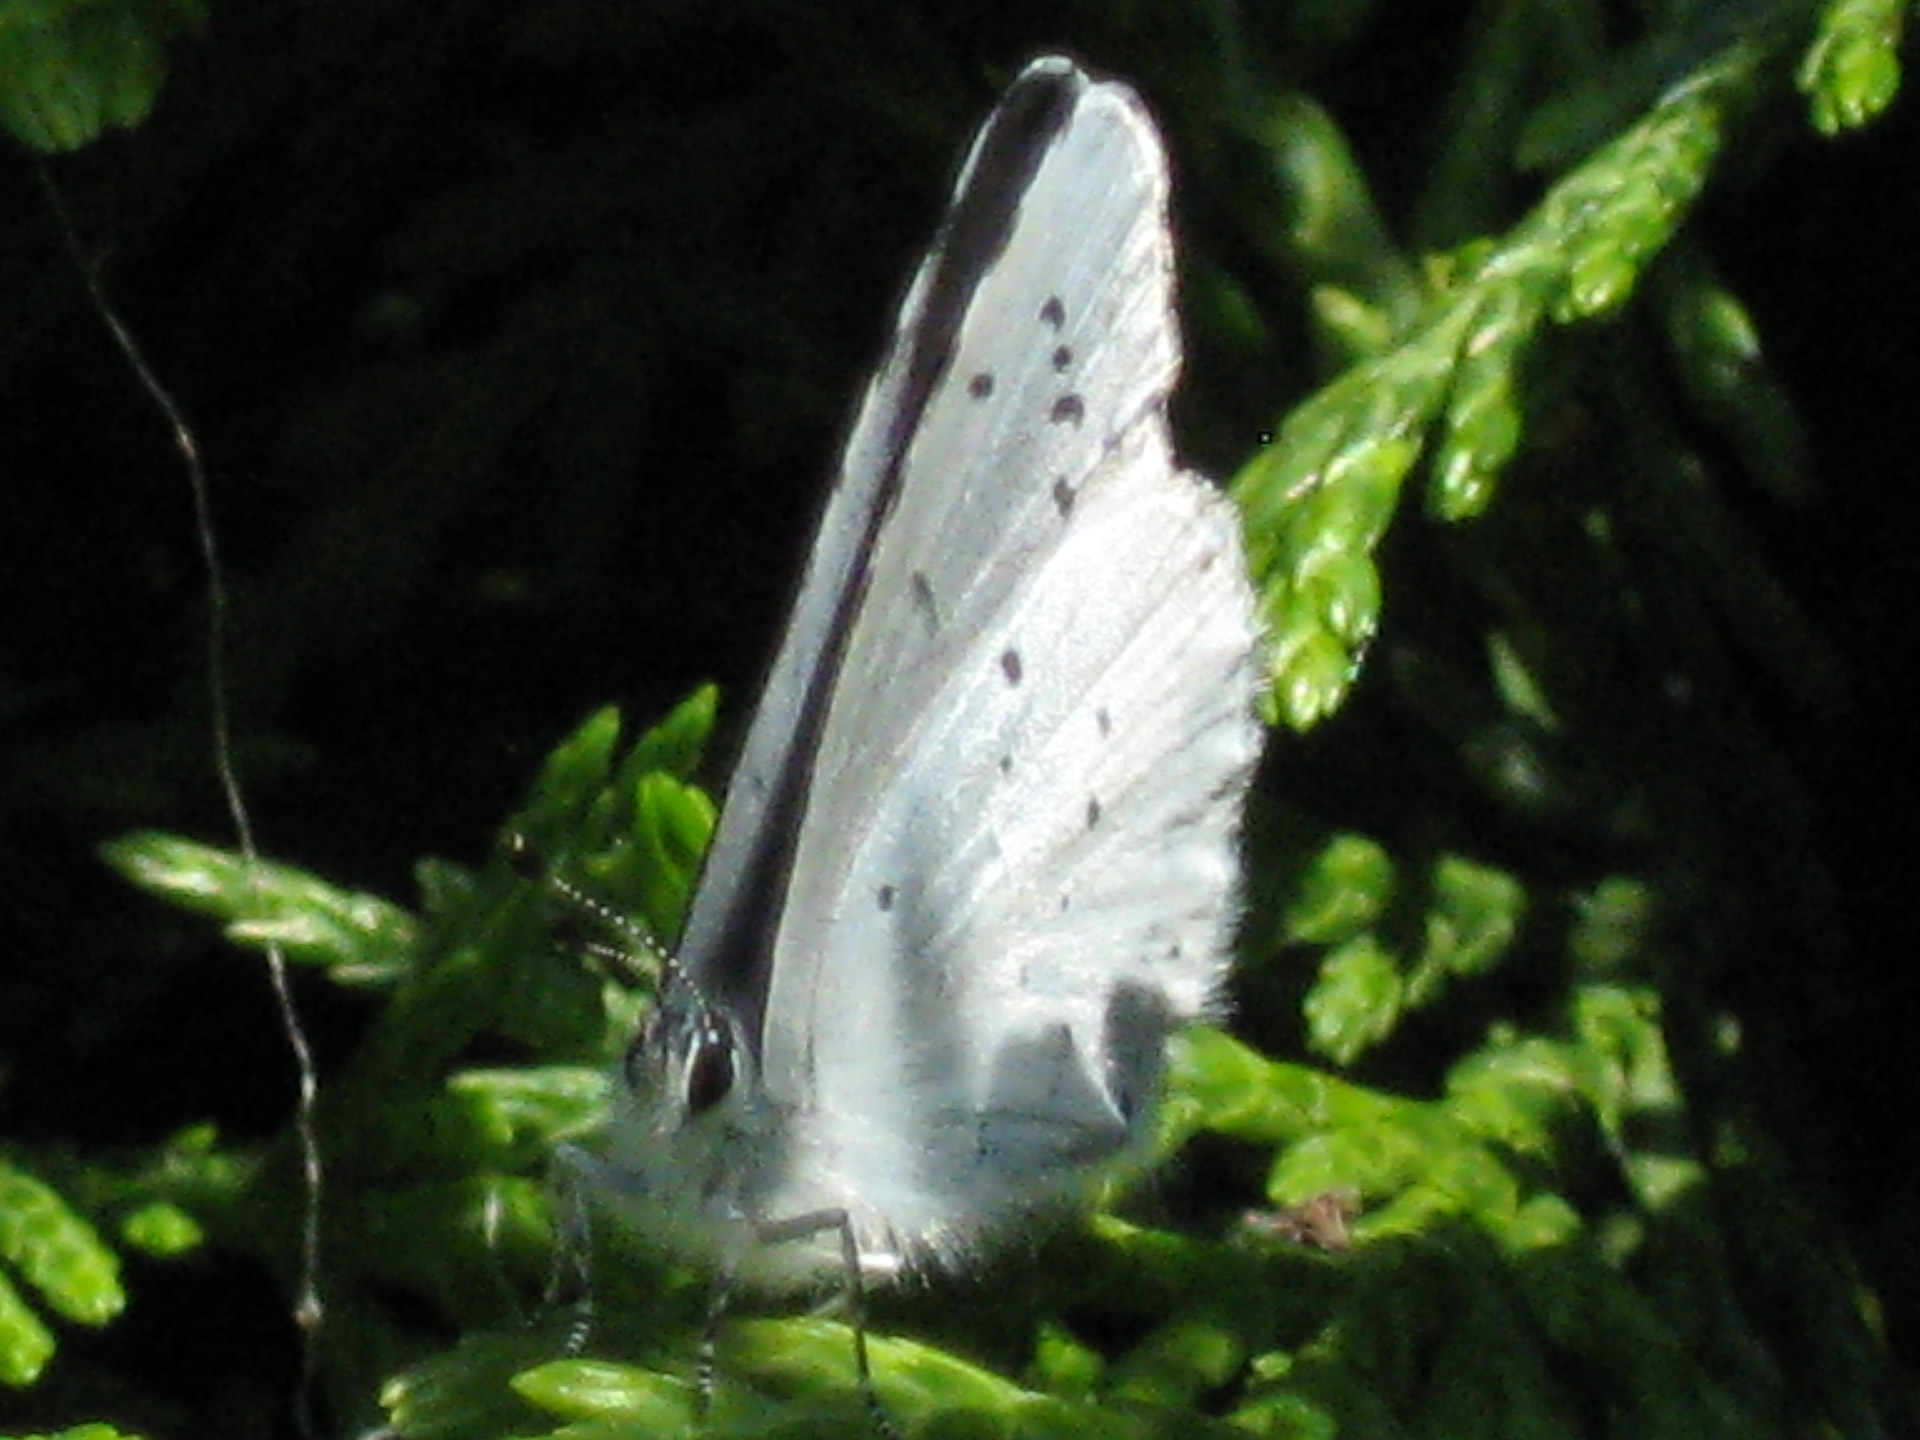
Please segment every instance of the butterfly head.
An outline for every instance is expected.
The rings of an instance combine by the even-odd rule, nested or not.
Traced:
[[[729,1009],[709,1002],[689,985],[670,984],[627,1050],[621,1070],[627,1107],[656,1140],[672,1144],[683,1134],[711,1131],[717,1136],[745,1126],[756,1079],[753,1053],[737,1016]]]

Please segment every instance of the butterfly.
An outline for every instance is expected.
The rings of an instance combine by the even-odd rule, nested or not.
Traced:
[[[1255,714],[1257,628],[1234,508],[1206,481],[1176,463],[1165,409],[1180,365],[1165,155],[1152,120],[1131,88],[1045,56],[1020,73],[983,126],[856,415],[785,633],[745,740],[661,993],[623,1059],[610,1142],[594,1167],[604,1202],[661,1245],[763,1287],[961,1267],[1035,1216],[1075,1204],[1098,1181],[1142,1156],[1174,1029],[1218,1012],[1236,916],[1239,816],[1262,736]]]

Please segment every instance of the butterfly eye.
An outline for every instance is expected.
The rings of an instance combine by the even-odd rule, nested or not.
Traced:
[[[736,1076],[734,1052],[731,1036],[721,1028],[710,1028],[702,1031],[695,1040],[694,1051],[687,1069],[685,1102],[688,1115],[697,1118],[725,1100],[733,1088]]]

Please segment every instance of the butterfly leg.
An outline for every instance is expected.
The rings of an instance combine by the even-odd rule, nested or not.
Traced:
[[[731,1301],[734,1278],[733,1266],[729,1265],[715,1277],[710,1296],[696,1360],[695,1373],[696,1394],[695,1401],[696,1418],[703,1419],[710,1408],[717,1381],[717,1339],[719,1325]]]
[[[804,1239],[832,1230],[839,1233],[847,1295],[850,1310],[857,1381],[881,1440],[901,1440],[900,1433],[882,1404],[874,1386],[866,1333],[865,1284],[858,1243],[849,1213],[843,1208],[828,1208],[776,1221],[756,1223],[756,1237],[764,1243],[773,1244]]]
[[[560,1145],[554,1151],[553,1173],[558,1211],[552,1254],[543,1302],[550,1308],[559,1302],[569,1281],[579,1286],[563,1352],[572,1358],[585,1352],[597,1321],[592,1279],[593,1238],[588,1189],[595,1163],[590,1155],[571,1145]]]

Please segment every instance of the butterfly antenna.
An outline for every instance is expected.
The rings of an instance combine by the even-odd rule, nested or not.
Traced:
[[[609,971],[628,984],[661,986],[672,969],[671,955],[643,922],[569,881],[543,860],[527,837],[518,833],[508,836],[503,847],[511,866],[526,879],[537,880],[576,915],[588,917],[595,925],[620,937],[621,943],[613,944],[588,938],[578,942],[577,948],[605,964]]]
[[[61,192],[44,162],[35,166],[50,209],[95,310],[140,385],[165,419],[185,470],[206,583],[207,608],[205,674],[216,774],[250,889],[257,901],[260,858],[233,748],[227,669],[230,603],[212,510],[211,487],[194,432],[180,404],[162,383],[107,294],[96,264],[87,257]],[[269,934],[261,939],[274,999],[297,1074],[297,1097],[294,1125],[301,1164],[303,1197],[299,1233],[298,1281],[293,1316],[302,1333],[300,1373],[296,1383],[295,1420],[300,1435],[313,1438],[318,1432],[311,1405],[318,1372],[318,1343],[325,1312],[320,1286],[322,1201],[325,1175],[317,1123],[318,1078],[311,1044],[293,998],[287,961],[279,943]]]

